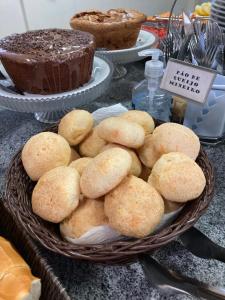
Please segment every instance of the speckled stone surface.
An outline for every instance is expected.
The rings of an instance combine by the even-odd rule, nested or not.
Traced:
[[[43,256],[47,258],[55,273],[66,288],[72,299],[109,300],[143,299],[144,300],[173,299],[177,300],[196,299],[196,298],[182,295],[168,296],[160,294],[145,278],[141,266],[138,262],[129,265],[121,266],[105,266],[84,262],[79,262],[70,260],[41,249]],[[214,285],[225,286],[225,265],[215,260],[204,260],[194,256],[184,249],[181,243],[177,240],[157,252],[155,256],[160,262],[174,270],[181,272],[183,274]],[[4,110],[0,112],[0,191],[3,192],[4,188],[4,180],[5,172],[13,155],[30,136],[42,130],[48,126],[35,120],[32,114],[18,113]],[[225,176],[224,172],[225,168],[225,145],[205,148],[215,168],[216,174],[216,187],[214,199],[207,212],[198,222],[195,226],[199,228],[214,241],[225,247]],[[108,93],[87,107],[84,108],[92,111],[100,107],[120,102],[129,107],[130,105],[131,89],[135,82],[141,80],[143,76],[143,63],[128,66],[129,72],[127,76],[119,81],[112,82]]]

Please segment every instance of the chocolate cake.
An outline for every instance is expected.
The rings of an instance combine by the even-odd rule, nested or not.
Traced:
[[[73,29],[86,31],[94,35],[96,39],[96,44],[98,48],[106,48],[110,50],[124,49],[133,47],[136,43],[140,30],[142,24],[146,19],[145,15],[135,10],[125,9],[111,9],[106,12],[96,11],[88,11],[79,13],[73,16],[70,22],[70,24]]]
[[[29,31],[22,34],[15,34],[7,37],[0,40],[0,58],[4,67],[17,88],[22,91],[38,94],[47,94],[58,93],[72,90],[81,86],[89,81],[91,76],[95,47],[95,41],[94,36],[89,33],[80,31],[57,29],[46,29],[42,30]]]

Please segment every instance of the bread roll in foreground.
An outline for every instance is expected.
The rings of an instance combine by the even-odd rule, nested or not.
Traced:
[[[98,133],[97,132],[97,128],[95,127],[89,134],[85,139],[79,146],[79,151],[82,156],[90,157],[94,157],[98,155],[99,154],[101,149],[106,145],[106,141],[99,137]]]
[[[183,153],[175,152],[171,152],[171,153],[163,155],[156,163],[153,168],[151,174],[149,178],[149,183],[151,183],[165,199],[170,201],[183,203],[194,199],[201,195],[204,189],[206,184],[206,180],[202,169],[198,166],[196,162]]]
[[[0,299],[7,300],[27,300],[25,299],[39,300],[41,293],[41,283],[40,279],[33,276],[31,272],[30,268],[22,258],[16,251],[8,241],[2,237],[0,237]]]
[[[100,137],[105,140],[112,143],[116,143],[125,146],[129,148],[137,148],[141,147],[144,143],[145,133],[143,127],[138,124],[119,117],[111,117],[102,121],[97,127],[97,132]]]
[[[82,193],[88,198],[96,199],[106,194],[118,185],[123,179],[130,172],[132,161],[130,154],[126,151],[120,148],[112,148],[114,149],[109,149],[101,153],[92,160],[84,170],[81,176],[80,184]]]
[[[138,154],[140,159],[145,166],[149,168],[152,168],[161,155],[156,150],[153,143],[153,136],[150,134],[145,137],[144,145],[140,148],[138,150]]]
[[[105,211],[106,215],[109,219],[109,225],[116,230],[125,236],[141,238],[150,234],[160,222],[164,213],[164,203],[162,198],[156,190],[150,185],[141,179],[131,175],[123,180],[115,189],[105,196]]]
[[[92,116],[88,111],[82,110],[73,110],[64,116],[61,120],[59,124],[58,131],[59,135],[63,136],[69,143],[72,146],[79,144],[87,135],[91,130],[93,126],[94,121]]]
[[[33,181],[37,181],[43,174],[52,169],[64,165],[68,165],[71,157],[71,149],[67,141],[62,137],[57,134],[50,132],[43,132],[38,134],[31,137],[26,143],[23,148],[22,153],[22,159],[23,165],[28,175]]]
[[[132,159],[132,163],[131,168],[129,174],[137,176],[138,178],[142,171],[142,166],[140,161],[138,157],[134,151],[124,146],[116,144],[109,143],[101,149],[101,152],[103,152],[108,149],[112,149],[113,148],[118,147],[125,150],[130,154]]]
[[[143,111],[134,110],[130,110],[120,115],[119,117],[123,118],[129,121],[131,121],[137,123],[142,126],[144,130],[146,135],[151,134],[153,131],[155,127],[154,121],[153,119],[147,112]]]
[[[185,154],[194,160],[196,160],[200,150],[200,142],[198,136],[190,129],[182,125],[174,123],[165,123],[155,128],[153,135],[153,143],[155,148],[157,152],[161,154],[165,154],[171,152],[181,152]]]
[[[71,163],[70,163],[69,167],[75,168],[78,172],[81,176],[84,170],[87,166],[92,160],[92,158],[88,157],[83,157],[81,158],[76,160]]]
[[[85,199],[73,213],[60,224],[60,230],[62,235],[65,239],[70,238],[79,238],[91,229],[97,226],[106,225],[108,222],[104,212],[104,203],[102,199]]]
[[[79,173],[74,168],[68,167],[58,167],[44,174],[39,180],[33,191],[32,196],[32,206],[33,212],[45,220],[55,223],[59,223],[64,219],[69,216],[78,205],[79,204],[80,188],[79,184],[80,178]]]

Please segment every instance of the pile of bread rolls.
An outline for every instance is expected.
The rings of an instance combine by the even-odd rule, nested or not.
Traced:
[[[105,119],[95,126],[93,118],[89,112],[82,110],[73,110],[62,118],[58,128],[58,134],[50,132],[42,132],[30,138],[25,145],[22,151],[22,162],[27,173],[32,180],[37,182],[32,195],[32,206],[33,212],[45,220],[55,223],[60,223],[60,229],[62,236],[66,239],[74,239],[79,238],[95,226],[108,225],[122,235],[140,238],[150,235],[161,221],[164,214],[176,210],[186,202],[194,199],[201,195],[206,185],[206,180],[203,172],[195,161],[200,151],[200,143],[198,138],[192,130],[181,125],[173,123],[165,123],[155,128],[154,121],[148,113],[141,111],[129,111],[118,116]]]

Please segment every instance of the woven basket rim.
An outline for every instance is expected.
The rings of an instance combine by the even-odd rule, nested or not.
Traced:
[[[62,239],[56,229],[57,225],[51,225],[32,213],[30,205],[29,190],[32,183],[28,177],[23,167],[21,159],[21,153],[22,147],[15,155],[10,164],[6,177],[6,188],[5,193],[6,205],[11,213],[18,221],[30,237],[36,240],[44,247],[56,253],[72,258],[104,263],[116,263],[130,260],[142,253],[153,251],[167,244],[176,238],[185,231],[189,229],[201,216],[207,208],[213,196],[215,179],[214,175],[214,171],[205,151],[201,147],[199,156],[196,161],[202,168],[207,182],[206,187],[201,195],[196,199],[187,203],[179,214],[178,218],[170,225],[156,233],[141,239],[128,238],[128,239],[103,244],[85,245],[72,244]],[[49,128],[44,131],[57,131],[57,125]]]

